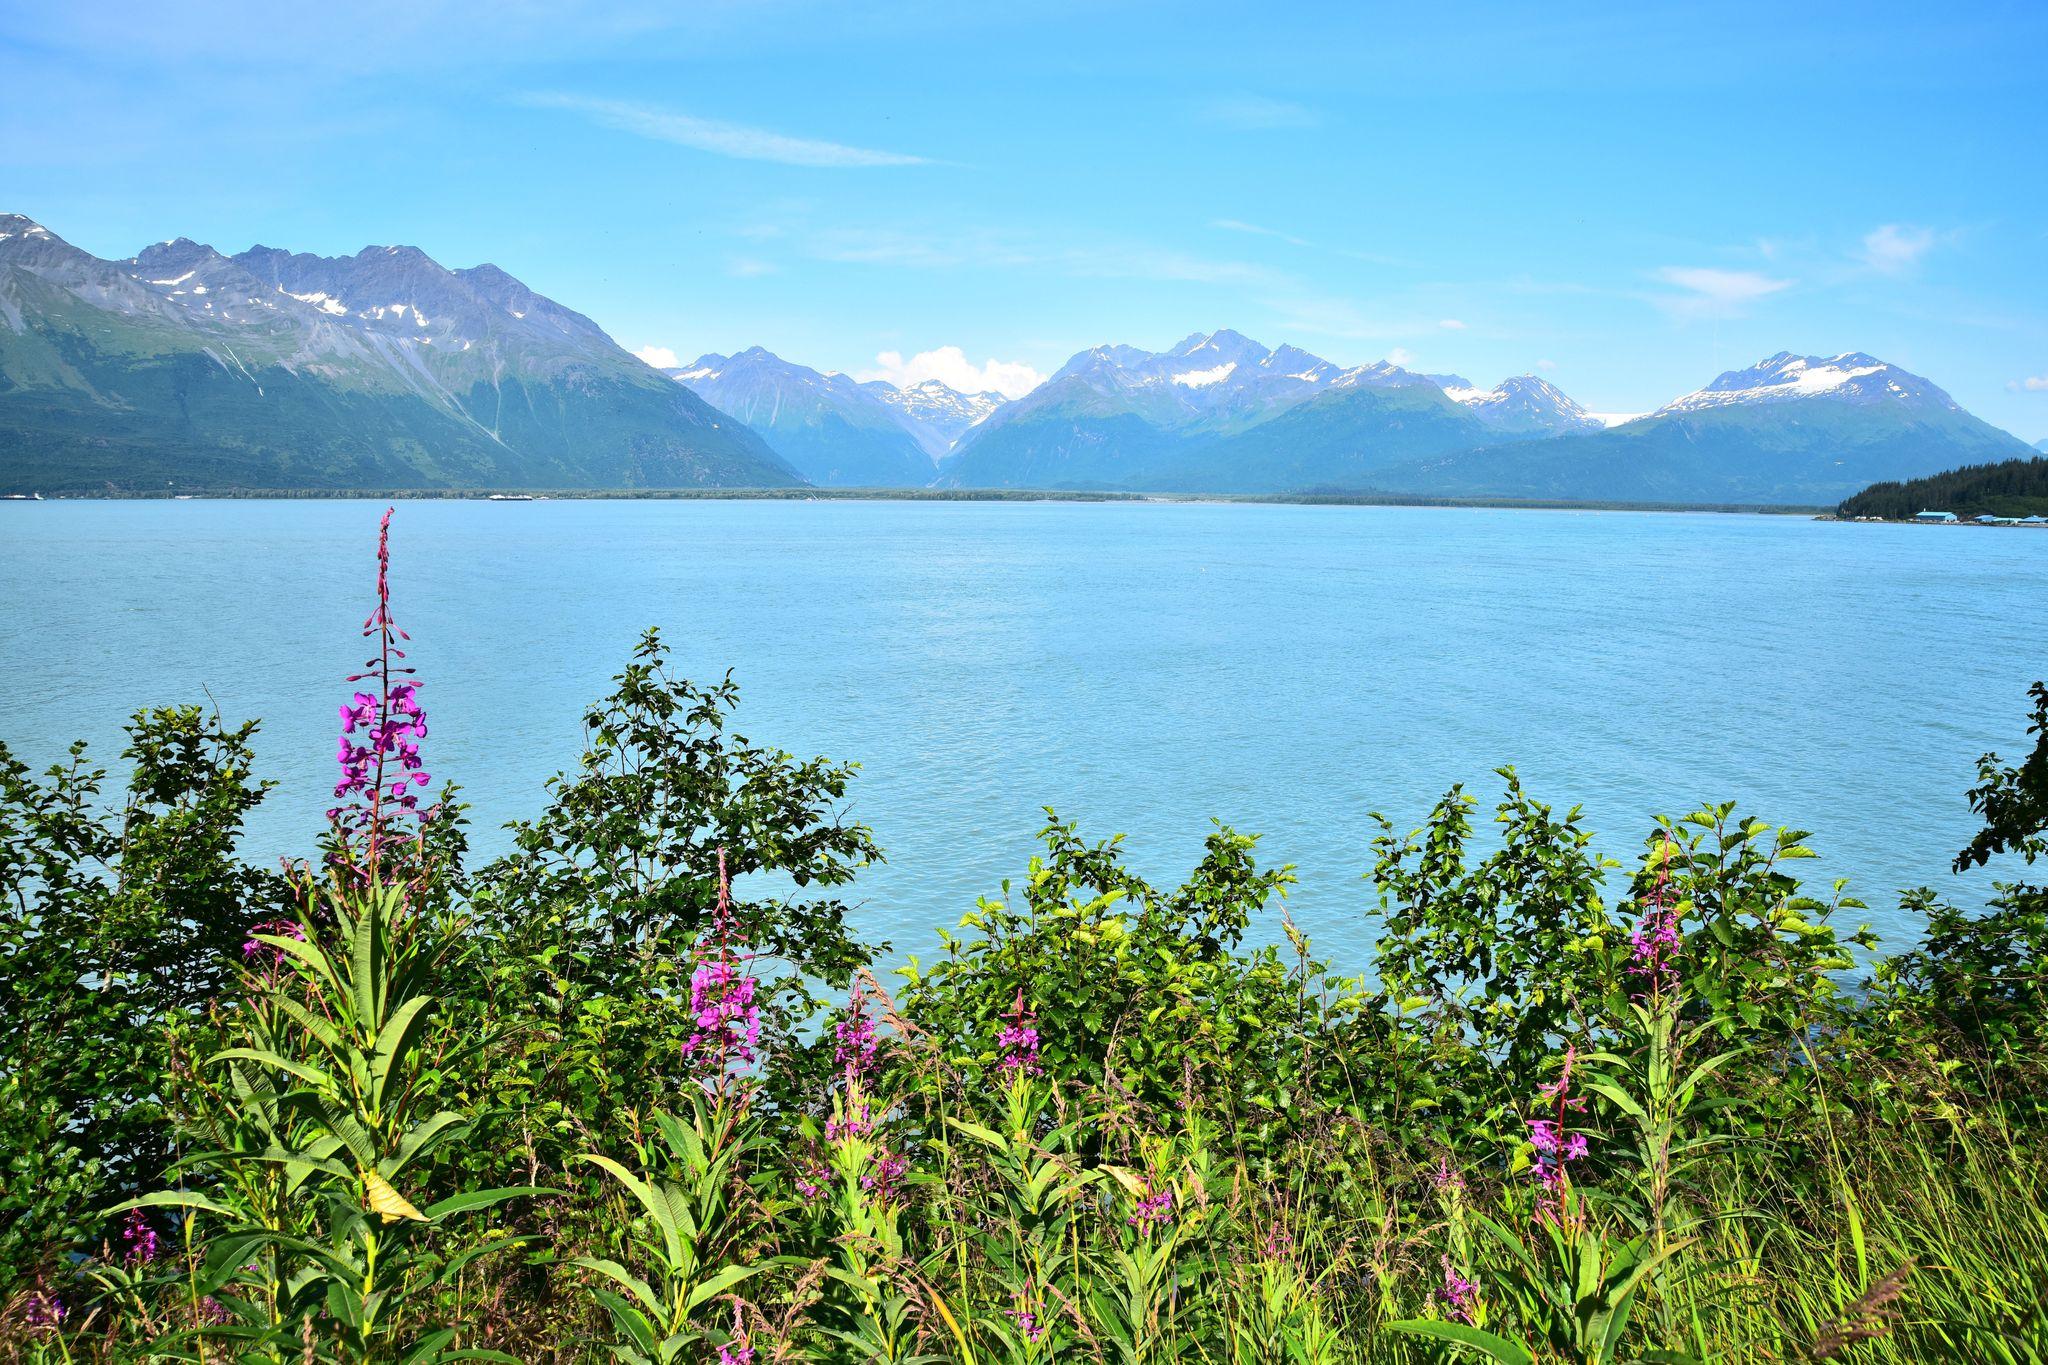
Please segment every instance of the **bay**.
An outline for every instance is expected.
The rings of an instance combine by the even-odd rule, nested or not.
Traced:
[[[660,626],[682,670],[706,680],[732,669],[744,696],[735,729],[762,743],[861,762],[851,805],[889,855],[855,885],[863,927],[902,954],[933,952],[934,932],[1024,869],[1048,804],[1096,838],[1123,832],[1136,867],[1163,880],[1186,871],[1213,819],[1263,834],[1262,855],[1298,868],[1291,914],[1342,967],[1369,959],[1371,810],[1412,828],[1451,783],[1465,782],[1489,812],[1507,762],[1541,800],[1582,807],[1603,851],[1631,856],[1657,814],[1730,799],[1758,818],[1814,831],[1813,878],[1847,877],[1888,943],[1914,938],[1895,893],[1924,883],[1965,904],[1981,903],[1990,882],[1947,872],[1976,824],[1964,800],[1980,752],[2025,753],[2025,685],[2048,672],[2048,533],[1825,523],[1783,516],[1234,504],[429,500],[400,503],[394,522],[394,605],[426,684],[429,768],[464,785],[481,856],[503,849],[502,822],[538,810],[544,780],[580,753],[580,720],[648,626]],[[373,599],[376,503],[353,501],[75,502],[0,505],[1,738],[40,767],[78,737],[115,767],[122,719],[139,706],[209,700],[228,718],[261,717],[260,769],[281,785],[255,817],[247,851],[265,858],[307,851],[333,782],[336,709],[363,654],[357,630]]]

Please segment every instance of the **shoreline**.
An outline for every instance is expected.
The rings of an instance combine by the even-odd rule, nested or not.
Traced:
[[[1704,513],[1803,516],[1835,521],[1833,507],[1804,504],[1761,504],[1438,496],[1361,492],[1241,494],[1217,493],[1156,493],[1095,490],[823,488],[544,489],[540,488],[421,489],[413,488],[340,488],[332,489],[232,489],[224,490],[43,493],[41,501],[345,501],[379,499],[498,501],[514,500],[961,502],[1153,503],[1466,508],[1471,509]],[[0,501],[28,502],[35,498],[11,496]]]

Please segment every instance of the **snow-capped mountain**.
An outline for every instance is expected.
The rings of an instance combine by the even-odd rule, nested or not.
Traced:
[[[921,487],[932,481],[937,467],[899,409],[883,401],[872,389],[840,373],[824,373],[783,359],[758,346],[731,356],[707,354],[685,367],[663,371],[720,410],[746,424],[815,484],[853,487]]]
[[[21,215],[0,215],[0,483],[48,488],[162,487],[785,486],[801,480],[754,435],[653,374],[587,318],[538,295],[493,265],[449,271],[413,247],[371,247],[352,257],[320,258],[259,247],[232,257],[183,237],[149,247],[125,262],[97,259]]]
[[[1000,393],[986,391],[969,394],[953,389],[937,379],[929,379],[902,388],[883,380],[865,381],[861,387],[902,415],[909,430],[935,459],[946,454],[964,433],[987,418],[1009,400]]]
[[[1600,430],[1605,424],[1551,384],[1535,375],[1513,376],[1490,390],[1482,390],[1456,376],[1434,376],[1450,399],[1467,407],[1489,426],[1501,432],[1549,435]]]
[[[1928,381],[1858,351],[1825,358],[1780,352],[1745,370],[1725,372],[1707,387],[1682,396],[1650,415],[1696,412],[1735,405],[1783,402],[1824,397],[1832,401],[1865,404],[1894,403],[1960,411],[1950,396]]]
[[[1724,373],[1708,385],[1644,416],[1606,430],[1515,447],[1452,453],[1412,467],[1383,473],[1383,486],[1459,494],[1665,502],[1790,503],[1831,504],[1877,481],[1910,479],[1969,464],[1993,463],[2025,454],[2023,442],[1969,414],[1932,382],[1863,353],[1853,352],[1825,358],[1779,353],[1747,369]]]
[[[1191,335],[1167,351],[1151,352],[1125,345],[1105,345],[1077,354],[1043,386],[997,412],[964,437],[942,468],[942,480],[967,486],[1026,486],[1046,478],[1115,485],[1136,477],[1167,479],[1165,486],[1184,486],[1187,471],[1169,468],[1182,456],[1335,396],[1413,391],[1423,397],[1405,404],[1364,397],[1322,409],[1301,423],[1324,439],[1357,442],[1375,422],[1426,421],[1432,434],[1421,446],[1437,450],[1452,431],[1467,428],[1465,446],[1588,429],[1584,411],[1553,387],[1529,376],[1508,381],[1496,390],[1477,390],[1459,376],[1420,374],[1387,360],[1345,368],[1290,344],[1271,350],[1234,330]],[[1417,447],[1413,425],[1388,440],[1403,449]],[[1445,408],[1447,387],[1470,392],[1465,402]]]

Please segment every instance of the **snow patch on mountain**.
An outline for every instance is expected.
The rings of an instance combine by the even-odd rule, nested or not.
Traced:
[[[1175,374],[1171,377],[1172,383],[1189,388],[1201,388],[1224,382],[1237,368],[1236,362],[1227,362],[1209,369]]]
[[[1900,401],[1951,410],[1959,410],[1950,397],[1927,381],[1861,352],[1843,353],[1832,357],[1798,356],[1783,351],[1745,370],[1726,372],[1704,388],[1678,398],[1657,411],[1661,414],[1695,412],[1737,405],[1784,402],[1823,397],[1861,403]]]

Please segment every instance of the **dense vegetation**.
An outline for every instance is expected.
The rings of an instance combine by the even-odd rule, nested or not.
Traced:
[[[1897,520],[1910,519],[1923,510],[1949,511],[1962,518],[1987,514],[2002,517],[2048,516],[2048,455],[1967,466],[1918,479],[1875,484],[1841,503],[1837,513],[1844,517],[1878,517]]]
[[[344,705],[335,810],[306,862],[277,871],[242,864],[235,842],[266,786],[253,775],[255,729],[180,707],[135,716],[118,810],[84,748],[40,775],[0,748],[0,1358],[36,1361],[836,1361],[2033,1361],[2048,1359],[2048,1098],[2043,1086],[2048,891],[2013,882],[1975,915],[1914,892],[1925,941],[1890,958],[1833,920],[1859,902],[1796,880],[1808,837],[1714,806],[1657,824],[1625,863],[1506,772],[1490,837],[1477,836],[1474,799],[1454,787],[1412,834],[1384,821],[1368,852],[1381,947],[1372,977],[1336,976],[1282,908],[1289,872],[1260,862],[1256,840],[1219,826],[1182,886],[1159,887],[1055,817],[1031,866],[885,989],[843,897],[877,844],[842,814],[853,768],[753,745],[729,729],[736,691],[674,678],[652,633],[587,720],[588,752],[499,859],[471,868],[458,795],[426,774],[420,686],[403,661],[381,562],[363,688]],[[2048,688],[2034,687],[2032,756],[2016,767],[1986,755],[1972,800],[1985,824],[1958,864],[2031,862],[2048,850]]]

